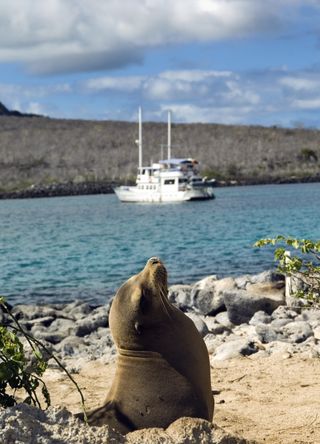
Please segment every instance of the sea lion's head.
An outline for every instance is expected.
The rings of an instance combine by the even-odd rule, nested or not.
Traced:
[[[147,348],[148,339],[153,336],[165,318],[169,317],[170,304],[167,298],[168,289],[167,286],[167,272],[165,267],[161,260],[156,257],[152,257],[147,262],[143,270],[138,274],[127,280],[118,290],[112,303],[109,318],[109,322],[113,338],[118,348],[130,350],[143,350]]]

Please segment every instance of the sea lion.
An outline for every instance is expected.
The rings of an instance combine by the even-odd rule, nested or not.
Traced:
[[[150,427],[167,427],[178,418],[186,416],[201,418],[212,421],[214,405],[210,381],[210,370],[208,353],[204,342],[191,319],[170,303],[167,297],[167,271],[160,259],[153,257],[147,261],[146,265],[142,271],[125,282],[117,292],[112,304],[109,317],[111,331],[118,353],[116,372],[111,388],[103,405],[87,414],[89,425],[109,425],[123,434],[138,429]]]

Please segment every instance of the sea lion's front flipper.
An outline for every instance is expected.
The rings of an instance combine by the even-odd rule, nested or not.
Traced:
[[[115,401],[110,401],[102,406],[89,412],[88,412],[87,416],[89,425],[94,426],[100,426],[107,425],[114,429],[122,434],[125,434],[132,431],[136,429],[134,425],[119,409]],[[76,415],[80,419],[84,420],[84,416],[82,412]]]

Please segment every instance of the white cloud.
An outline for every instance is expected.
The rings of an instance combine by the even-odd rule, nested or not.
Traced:
[[[162,0],[76,0],[1,0],[0,5],[0,61],[24,62],[33,71],[39,73],[51,73],[119,68],[134,63],[141,63],[144,51],[148,48],[156,46],[194,41],[214,41],[231,38],[240,38],[256,34],[271,33],[279,33],[288,20],[286,12],[303,5],[303,1],[295,1],[294,5],[286,0],[266,0],[262,2],[250,0]]]
[[[90,91],[114,90],[117,91],[133,91],[138,90],[141,86],[145,78],[142,76],[133,76],[131,77],[101,77],[90,79],[84,83],[84,87]]]
[[[310,78],[305,75],[304,77],[290,77],[290,76],[282,78],[279,81],[280,84],[290,88],[296,91],[315,91],[315,90],[320,88],[320,79],[318,75],[314,78]]]
[[[211,122],[227,124],[238,124],[243,123],[248,114],[253,111],[252,107],[242,107],[238,108],[232,107],[208,107],[189,104],[184,105],[172,103],[161,107],[162,112],[168,109],[172,111],[174,119],[181,122],[196,122],[207,123]]]
[[[0,84],[0,99],[10,109],[17,109],[21,111],[48,115],[55,117],[105,118],[127,120],[137,120],[132,117],[139,105],[143,105],[147,119],[162,120],[165,110],[172,108],[175,122],[210,122],[243,124],[248,123],[289,125],[293,122],[299,120],[306,122],[311,121],[312,113],[320,108],[319,84],[320,74],[315,70],[298,71],[270,70],[237,73],[232,71],[200,70],[191,70],[163,71],[153,75],[119,77],[115,76],[104,76],[92,78],[85,81],[75,80],[71,83],[60,83],[38,86],[24,86]],[[89,100],[94,94],[94,100]]]
[[[31,102],[27,105],[26,110],[26,112],[29,113],[33,114],[44,115],[46,114],[46,110],[45,109],[40,103],[36,102]]]
[[[301,99],[293,100],[292,102],[292,106],[299,109],[309,109],[311,110],[316,109],[320,109],[320,97],[314,97],[316,98],[305,99]]]
[[[212,78],[227,78],[235,75],[230,71],[220,71],[208,70],[210,71],[202,70],[179,70],[177,71],[166,71],[161,73],[160,77],[167,80],[174,81],[176,80],[192,82],[197,82]]]

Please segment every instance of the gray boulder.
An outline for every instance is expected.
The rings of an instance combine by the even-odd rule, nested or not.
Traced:
[[[217,347],[217,348],[213,357],[213,361],[221,361],[233,358],[240,356],[246,356],[250,355],[259,351],[259,349],[256,344],[246,339],[236,339],[238,340],[229,341]]]
[[[52,323],[56,318],[52,316],[44,316],[46,317],[35,318],[35,319],[23,321],[23,320],[20,322],[23,326],[25,328],[28,330],[31,330],[40,326],[43,327],[47,328],[51,326]]]
[[[307,322],[303,321],[295,321],[290,323],[289,323],[283,327],[283,331],[289,336],[291,341],[295,343],[299,343],[303,342],[308,338],[313,335],[313,332],[310,326]]]
[[[206,315],[214,315],[221,311],[225,309],[224,298],[225,292],[229,291],[235,288],[235,283],[233,278],[226,278],[219,280],[216,279],[216,276],[210,276],[195,284],[192,289],[191,294],[191,298],[194,306],[199,309],[200,312]]]
[[[284,276],[272,270],[268,270],[255,275],[246,275],[240,276],[235,278],[235,283],[238,289],[246,289],[248,285],[258,283],[275,283],[280,288],[284,288],[285,284]]]
[[[218,313],[215,317],[214,319],[220,324],[231,330],[234,328],[234,324],[230,321],[228,314],[225,310],[224,312]]]
[[[59,333],[65,337],[68,336],[74,332],[75,326],[76,325],[74,320],[62,318],[56,318],[50,325],[50,326],[47,330],[48,332],[53,333]]]
[[[204,338],[205,343],[209,354],[213,354],[217,348],[219,346],[225,342],[225,336],[224,334],[220,335],[216,335],[211,333],[208,333]]]
[[[71,303],[70,303],[65,306],[64,311],[67,315],[68,317],[76,320],[85,318],[88,315],[93,311],[93,308],[87,303],[80,300],[77,300]]]
[[[61,311],[51,307],[47,305],[35,305],[19,304],[14,306],[12,310],[12,314],[19,320],[31,320],[39,318],[50,317],[56,318],[62,315]]]
[[[210,316],[206,316],[204,319],[204,321],[206,324],[209,331],[209,332],[214,334],[219,335],[226,332],[226,333],[230,333],[231,332],[231,328],[218,322],[215,318]]]
[[[267,324],[271,322],[271,316],[264,312],[265,311],[260,310],[255,313],[251,319],[250,318],[249,324],[254,326],[260,324]]]
[[[274,319],[289,319],[291,320],[297,317],[298,315],[297,311],[285,305],[281,305],[272,313],[271,318]]]
[[[192,287],[189,285],[174,285],[169,287],[168,296],[169,301],[175,305],[180,309],[185,312],[187,309],[192,307],[191,293]]]
[[[288,318],[282,318],[278,319],[274,319],[270,324],[270,327],[274,329],[274,331],[279,332],[281,332],[282,331],[284,326],[291,322],[292,322],[292,320]]]
[[[248,322],[257,311],[263,311],[270,315],[279,305],[285,304],[284,291],[280,290],[272,284],[264,284],[258,283],[247,285],[246,290],[236,290],[225,293],[224,300],[227,310],[229,318],[231,322],[238,325],[242,323]]]
[[[84,339],[76,336],[69,336],[65,338],[56,346],[56,350],[61,353],[62,357],[69,356],[73,356],[79,353],[80,349],[83,349],[85,344]]]
[[[265,344],[268,343],[275,341],[279,341],[284,339],[284,337],[281,333],[277,333],[274,328],[270,325],[263,324],[259,324],[255,326],[255,329],[258,337],[261,342]]]
[[[318,309],[314,309],[310,308],[312,309],[306,309],[302,311],[300,315],[295,319],[297,320],[301,320],[305,321],[318,323],[320,326],[320,310]]]
[[[319,341],[320,339],[320,326],[317,327],[313,330],[314,336],[315,339]]]
[[[82,337],[87,335],[95,331],[100,327],[107,327],[107,320],[104,314],[99,314],[97,315],[92,316],[76,321],[76,323],[74,333],[77,336]]]

